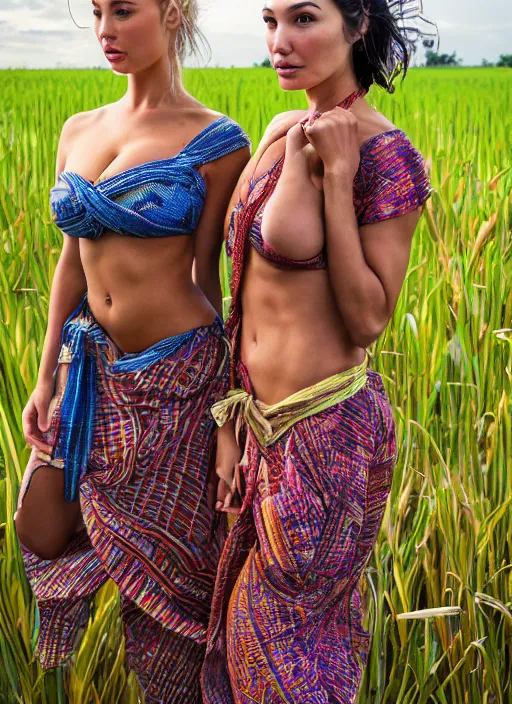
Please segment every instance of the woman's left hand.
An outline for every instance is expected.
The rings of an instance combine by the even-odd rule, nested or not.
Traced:
[[[360,164],[360,149],[358,137],[358,123],[356,118],[350,111],[336,106],[334,109],[319,116],[313,115],[308,121],[303,121],[305,134],[323,162],[325,171],[334,171],[345,176],[351,181],[355,178]]]

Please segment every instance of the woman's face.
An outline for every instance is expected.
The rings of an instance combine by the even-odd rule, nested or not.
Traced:
[[[266,39],[272,63],[278,74],[281,88],[285,90],[307,90],[323,83],[334,75],[344,73],[351,68],[352,45],[345,36],[343,17],[333,0],[314,0],[309,1],[291,0],[267,0],[263,13],[263,18],[266,24]]]
[[[168,54],[169,26],[162,15],[162,3],[158,0],[92,0],[95,19],[95,33],[113,70],[120,74],[137,73],[153,65]]]

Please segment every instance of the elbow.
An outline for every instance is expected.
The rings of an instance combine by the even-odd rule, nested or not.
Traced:
[[[378,340],[386,328],[387,322],[383,324],[376,321],[364,320],[359,319],[358,321],[354,321],[352,326],[347,327],[348,336],[352,344],[358,347],[365,349]]]

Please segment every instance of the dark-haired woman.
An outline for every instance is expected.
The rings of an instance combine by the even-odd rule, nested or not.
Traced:
[[[422,159],[404,133],[368,105],[364,96],[374,83],[391,92],[396,69],[407,68],[410,33],[400,28],[403,17],[411,18],[414,3],[382,0],[319,0],[297,4],[294,0],[269,0],[263,11],[271,57],[283,90],[306,89],[310,111],[281,115],[271,126],[236,190],[228,221],[229,243],[233,258],[233,305],[228,325],[232,343],[232,392],[212,410],[220,426],[235,423],[246,450],[242,462],[234,435],[218,446],[217,468],[222,480],[218,510],[233,510],[236,491],[244,495],[241,510],[224,549],[216,585],[203,678],[203,697],[208,704],[278,704],[350,704],[355,700],[368,654],[369,634],[363,629],[358,585],[376,539],[390,489],[397,454],[394,418],[380,375],[370,369],[366,348],[382,334],[393,313],[408,266],[413,233],[431,189]]]
[[[57,182],[51,197],[53,218],[64,234],[64,245],[52,285],[48,328],[37,385],[23,415],[24,433],[33,450],[21,489],[16,527],[23,548],[26,570],[40,609],[38,654],[44,669],[61,665],[71,657],[89,614],[89,604],[97,591],[110,577],[119,588],[128,659],[144,690],[146,703],[198,704],[201,700],[199,679],[217,567],[224,536],[223,523],[215,513],[209,483],[216,427],[209,408],[229,390],[229,349],[219,315],[221,304],[219,264],[224,216],[231,193],[249,157],[249,139],[235,122],[206,108],[183,89],[179,67],[186,49],[197,41],[197,0],[93,0],[96,35],[113,70],[128,77],[126,94],[119,102],[70,117],[62,132],[57,159]]]

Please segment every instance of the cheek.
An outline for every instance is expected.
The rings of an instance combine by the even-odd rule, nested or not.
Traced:
[[[138,53],[151,54],[157,53],[162,50],[165,41],[163,30],[159,22],[152,17],[142,17],[131,22],[129,27],[127,26],[125,35],[128,40],[134,47]]]
[[[335,31],[331,28],[330,30],[324,30],[320,32],[312,33],[304,43],[304,50],[310,60],[309,62],[312,67],[314,66],[315,71],[324,74],[336,69],[347,61],[351,51],[351,47],[345,39],[342,31]]]

